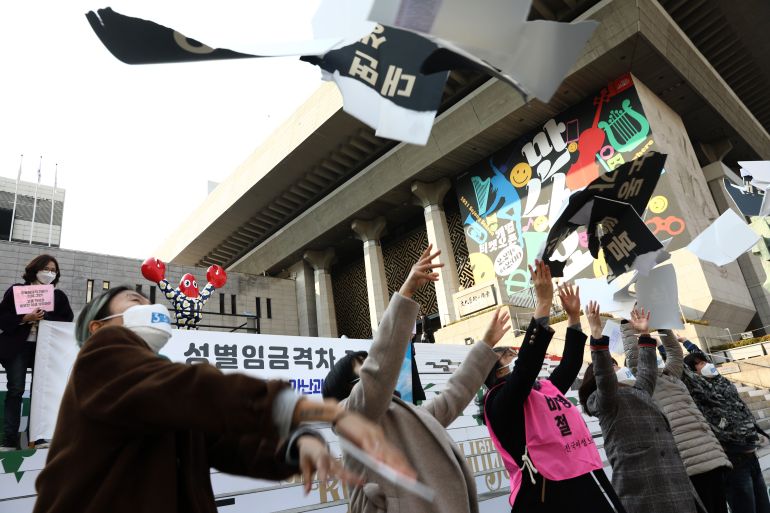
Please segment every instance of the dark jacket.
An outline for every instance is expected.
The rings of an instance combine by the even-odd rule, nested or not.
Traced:
[[[512,372],[506,378],[506,383],[490,392],[485,404],[485,408],[489,424],[503,446],[521,468],[525,444],[525,430],[524,405],[542,368],[548,346],[554,334],[553,329],[542,325],[533,319],[530,323]],[[551,511],[562,513],[584,511],[600,512],[613,510],[591,474],[587,474],[559,482],[547,481],[543,497],[543,476],[536,473],[534,486],[530,481],[529,474],[525,473],[513,506],[512,511],[542,512]],[[567,329],[563,358],[548,378],[563,395],[569,391],[582,366],[586,335],[578,329],[571,327]],[[603,485],[609,489],[609,483],[604,476]],[[581,498],[580,502],[574,499],[577,493]]]
[[[64,393],[47,463],[36,482],[38,494],[34,512],[148,512],[167,512],[216,513],[210,477],[210,466],[228,473],[275,480],[290,477],[297,469],[287,465],[279,452],[272,416],[272,407],[276,394],[289,385],[275,381],[264,381],[237,374],[224,375],[212,366],[179,364],[160,358],[136,335],[122,326],[102,328],[85,343],[76,360]]]
[[[619,386],[608,347],[609,341],[605,335],[597,344],[592,343],[592,356],[597,389],[588,397],[587,406],[591,414],[599,418],[604,440],[604,448],[613,470],[612,483],[628,513],[696,513],[699,499],[688,477],[674,440],[668,420],[652,399],[657,379],[657,369],[654,340],[648,337],[640,337],[636,378],[634,386]]]
[[[18,282],[7,289],[0,304],[0,343],[0,360],[12,358],[22,351],[31,331],[32,325],[22,321],[23,316],[16,313],[13,291],[14,286],[30,285]],[[62,290],[54,289],[54,312],[45,312],[44,319],[52,321],[70,322],[75,318],[67,296]]]

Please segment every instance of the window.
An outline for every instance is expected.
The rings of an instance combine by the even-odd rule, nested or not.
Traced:
[[[236,295],[232,294],[234,295],[231,295],[231,312],[234,316],[237,313],[236,308]]]
[[[86,302],[87,303],[88,303],[92,301],[93,297],[94,280],[90,279],[88,280],[87,281]]]
[[[154,285],[150,287],[150,302],[153,304],[155,304],[156,296],[156,285],[155,287]]]
[[[219,306],[220,310],[220,314],[225,314],[225,298],[224,294],[220,294],[219,296],[220,300],[220,304]]]
[[[261,299],[260,297],[256,297],[256,316],[257,318],[261,318]]]
[[[266,298],[266,308],[267,318],[270,319],[272,318],[271,305],[271,298]]]
[[[108,281],[103,281],[103,291],[106,291],[110,289],[110,282]]]
[[[136,292],[137,292],[141,294],[143,293],[143,286],[141,284],[137,284],[135,287]]]

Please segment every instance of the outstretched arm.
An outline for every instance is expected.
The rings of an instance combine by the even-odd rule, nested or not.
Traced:
[[[600,316],[600,308],[598,303],[591,300],[587,306],[586,313],[591,331],[591,339],[590,344],[593,367],[597,387],[596,392],[597,401],[596,410],[590,413],[594,415],[612,411],[616,408],[618,383],[609,349],[609,338],[603,335]]]
[[[625,354],[625,366],[630,369],[632,373],[636,374],[639,359],[638,336],[630,322],[623,322],[620,326],[624,352]]]
[[[680,379],[683,371],[683,352],[675,334],[670,330],[659,330],[660,335],[666,357],[665,371],[670,375]]]
[[[550,270],[542,261],[536,261],[534,270],[530,265],[530,272],[533,278],[535,291],[537,298],[536,310],[523,339],[522,345],[512,371],[502,386],[489,398],[497,408],[518,408],[527,398],[535,381],[540,373],[547,349],[554,333],[553,329],[549,325],[549,317],[553,296],[553,288]]]
[[[450,378],[444,390],[437,396],[421,405],[445,427],[449,426],[462,412],[474,397],[489,373],[499,358],[493,348],[510,328],[508,324],[511,316],[499,307],[495,312],[482,340],[476,343],[461,365]]]
[[[385,414],[390,403],[392,394],[396,385],[407,347],[411,339],[412,328],[420,306],[411,299],[416,290],[430,281],[436,281],[439,275],[433,270],[444,265],[431,261],[440,255],[440,251],[431,254],[432,245],[422,254],[420,259],[413,267],[399,293],[393,295],[381,321],[368,354],[360,370],[360,380],[353,388],[346,404],[347,408],[360,413],[376,422]]]
[[[566,394],[574,382],[582,366],[585,344],[587,337],[582,331],[580,323],[580,308],[579,287],[574,287],[570,284],[559,287],[559,296],[568,318],[568,326],[562,360],[550,375],[549,379],[562,394]]]
[[[650,312],[646,311],[643,309],[634,309],[631,313],[630,324],[635,331],[639,336],[638,344],[639,348],[639,361],[636,376],[635,388],[641,389],[651,395],[654,393],[657,377],[656,341],[649,334],[649,324]]]

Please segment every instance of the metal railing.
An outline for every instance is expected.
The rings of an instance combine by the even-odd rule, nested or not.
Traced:
[[[237,332],[241,330],[245,331],[246,333],[259,334],[261,333],[261,318],[254,315],[248,314],[233,314],[214,312],[209,311],[209,312],[204,311],[203,315],[208,316],[235,317],[245,319],[247,320],[238,326],[221,325],[211,324],[197,324],[197,328],[207,328],[212,329],[227,330],[230,332]],[[179,327],[179,324],[172,322],[173,326]]]

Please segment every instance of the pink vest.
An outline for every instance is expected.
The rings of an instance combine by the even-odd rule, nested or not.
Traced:
[[[504,464],[510,475],[510,483],[511,493],[508,501],[512,507],[521,485],[523,475],[522,468],[527,467],[527,459],[531,461],[535,470],[548,480],[557,481],[569,479],[603,468],[602,461],[591,434],[578,409],[548,380],[539,380],[539,390],[533,388],[524,404],[525,440],[525,455],[522,455],[523,467],[519,468],[514,459],[503,447],[494,432],[487,417],[485,401],[484,413],[487,427],[491,438],[503,460]]]

